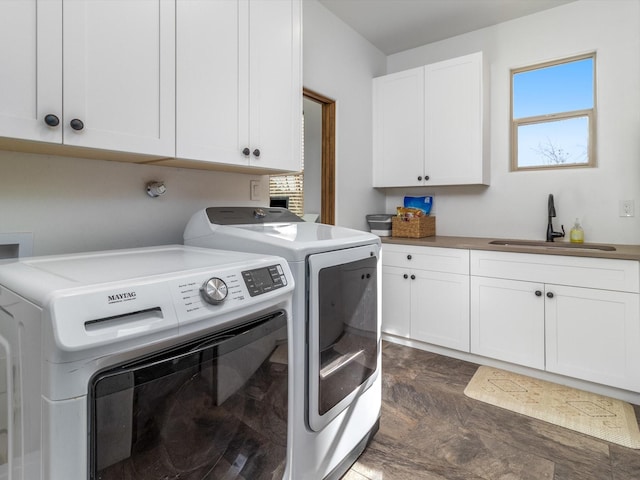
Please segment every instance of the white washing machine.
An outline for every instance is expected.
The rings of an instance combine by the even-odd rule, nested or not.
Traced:
[[[316,480],[340,478],[358,457],[378,429],[381,405],[380,306],[378,299],[380,287],[380,238],[367,232],[315,223],[307,223],[284,208],[216,207],[197,212],[188,222],[184,235],[185,244],[203,247],[229,249],[282,256],[288,261],[296,283],[293,301],[292,335],[293,339],[291,369],[294,380],[293,393],[293,435],[291,439],[291,480]]]
[[[84,480],[88,479],[155,480],[162,478],[225,479],[262,479],[289,478],[288,453],[291,377],[287,372],[293,280],[286,261],[280,257],[179,246],[167,246],[80,254],[25,258],[0,265],[0,478],[14,480]]]

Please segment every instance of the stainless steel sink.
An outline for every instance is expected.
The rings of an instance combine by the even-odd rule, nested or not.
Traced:
[[[530,247],[548,249],[578,249],[589,250],[612,251],[616,251],[615,247],[609,245],[595,244],[583,244],[559,242],[534,241],[524,240],[494,240],[489,242],[489,244],[494,245],[524,247]]]

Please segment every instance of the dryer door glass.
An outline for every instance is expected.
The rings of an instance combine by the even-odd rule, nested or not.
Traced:
[[[99,373],[92,380],[90,387],[90,439],[91,479],[117,479],[154,480],[168,478],[269,480],[283,477],[286,465],[288,400],[287,385],[287,333],[286,316],[282,311],[233,329],[217,333]]]

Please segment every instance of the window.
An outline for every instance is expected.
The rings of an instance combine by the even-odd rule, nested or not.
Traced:
[[[300,217],[304,214],[304,114],[303,112],[301,126],[301,171],[298,173],[294,173],[287,175],[278,175],[270,176],[270,183],[269,187],[270,193],[270,206],[284,206]],[[285,198],[286,206],[281,203]]]
[[[270,178],[270,206],[285,206],[282,202],[286,202],[286,207],[298,216],[304,215],[304,194],[303,190],[304,182],[304,176],[302,172],[297,174],[272,176]]]
[[[512,70],[511,123],[511,170],[517,170],[595,166],[595,121],[596,117],[595,84],[595,53]]]

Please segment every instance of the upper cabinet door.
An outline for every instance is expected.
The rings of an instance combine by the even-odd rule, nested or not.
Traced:
[[[373,174],[373,187],[384,187],[422,185],[424,181],[424,66],[409,70],[376,78],[373,82],[373,159],[374,163]]]
[[[272,171],[295,171],[300,169],[301,115],[302,88],[301,73],[301,0],[177,0],[177,155],[179,159],[233,166],[262,168]]]
[[[481,52],[425,66],[425,153],[426,157],[425,172],[429,177],[428,185],[457,185],[486,183],[483,156],[483,65]]]
[[[0,4],[0,62],[4,73],[0,75],[0,136],[4,137],[62,143],[62,65],[62,0],[2,0]],[[52,115],[48,121],[54,125],[56,118],[59,125],[48,126],[45,122],[46,115]]]
[[[299,171],[301,154],[302,85],[301,72],[301,6],[299,0],[252,0],[249,9],[250,67],[249,73],[250,137],[251,162],[253,166],[286,171]]]
[[[124,2],[115,2],[107,0],[65,0],[63,12],[64,32],[63,46],[64,94],[64,144],[144,154],[175,156],[175,0],[132,0]]]
[[[249,157],[241,155],[242,150],[249,147],[248,128],[248,97],[244,93],[248,88],[248,64],[240,60],[248,55],[248,44],[245,40],[241,46],[239,38],[248,38],[246,21],[240,21],[248,15],[248,3],[235,0],[177,0],[177,13],[176,76],[177,80],[176,113],[177,117],[176,156],[181,158],[211,162],[248,165]],[[241,86],[240,79],[246,79],[246,83]]]

